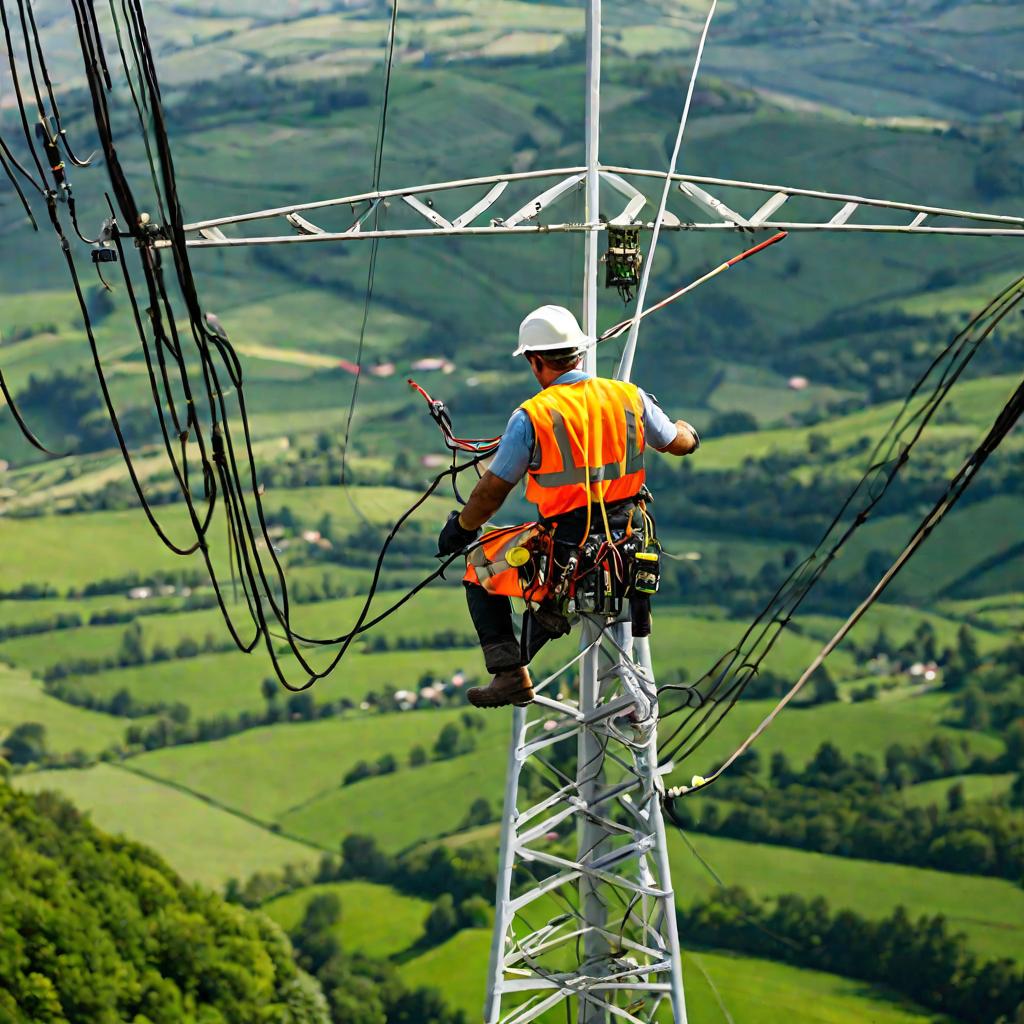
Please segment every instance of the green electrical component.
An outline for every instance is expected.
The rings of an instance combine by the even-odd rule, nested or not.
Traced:
[[[606,268],[605,287],[617,289],[624,302],[628,304],[633,298],[633,290],[639,286],[641,268],[643,256],[640,250],[640,230],[638,226],[610,225],[608,227],[609,247],[603,258]]]

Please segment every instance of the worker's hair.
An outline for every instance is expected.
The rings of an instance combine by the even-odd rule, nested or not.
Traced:
[[[562,349],[531,353],[531,356],[536,356],[541,359],[543,363],[551,369],[565,371],[575,368],[584,353],[575,348]]]

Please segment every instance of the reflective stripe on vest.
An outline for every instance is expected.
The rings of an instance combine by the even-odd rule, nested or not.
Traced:
[[[587,477],[586,466],[576,466],[564,417],[556,410],[551,410],[552,429],[564,469],[557,471],[532,474],[535,481],[541,486],[550,488],[584,483]],[[612,461],[600,467],[591,467],[589,473],[590,483],[609,481],[644,470],[643,447],[638,442],[638,435],[636,415],[632,409],[626,409],[625,414],[627,427],[626,440],[627,452],[624,475],[621,460]]]
[[[527,498],[536,503],[542,516],[548,518],[585,506],[589,500],[615,501],[635,496],[644,482],[644,451],[643,407],[639,391],[634,385],[600,378],[589,378],[571,384],[551,386],[522,405],[534,429],[537,448],[528,473]]]

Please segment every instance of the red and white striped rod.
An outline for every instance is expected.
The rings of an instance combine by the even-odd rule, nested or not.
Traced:
[[[775,235],[721,264],[706,274],[644,310],[639,317],[633,317],[614,325],[597,338],[598,343],[618,337],[628,329],[638,319],[642,319],[675,301],[725,271],[761,251],[787,238],[787,232],[781,231]]]

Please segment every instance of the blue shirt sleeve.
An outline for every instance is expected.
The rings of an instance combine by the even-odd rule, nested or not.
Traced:
[[[489,468],[491,472],[506,482],[513,484],[518,482],[526,475],[532,455],[535,440],[533,428],[528,416],[522,409],[517,409],[511,416],[499,446]]]
[[[677,429],[675,424],[660,407],[653,398],[641,389],[638,389],[644,408],[644,422],[646,444],[660,450],[670,445],[677,435]]]

